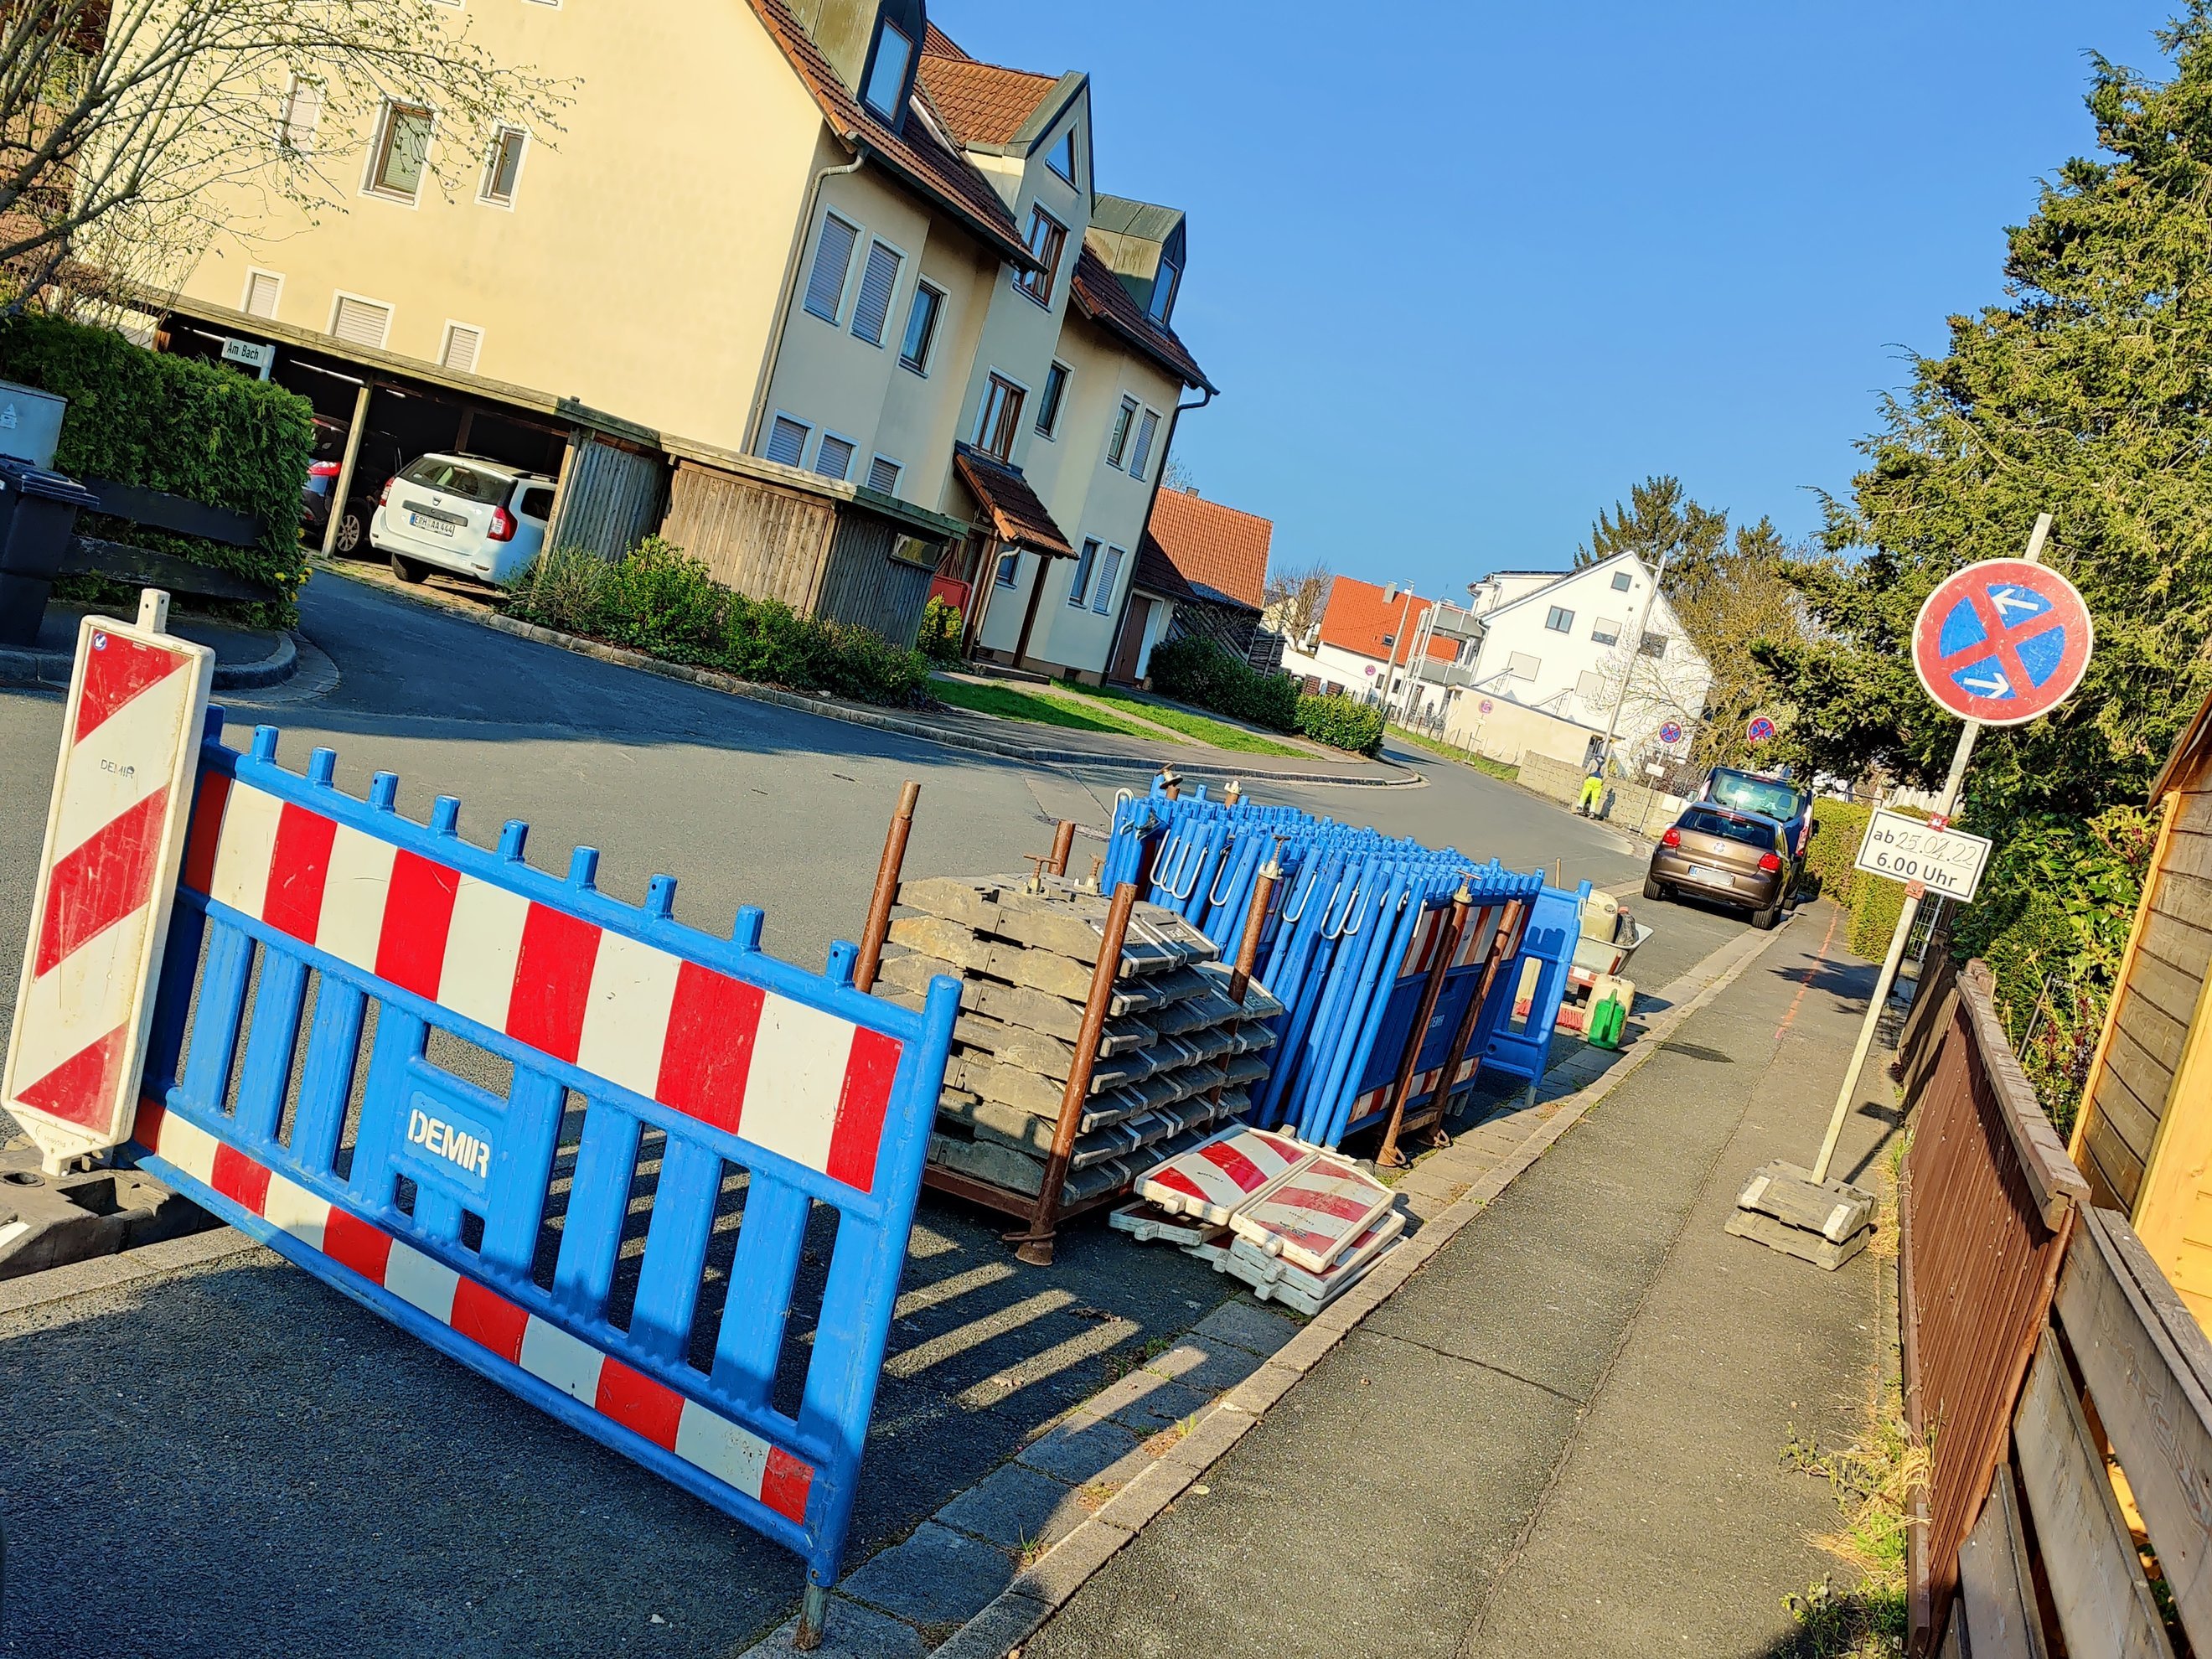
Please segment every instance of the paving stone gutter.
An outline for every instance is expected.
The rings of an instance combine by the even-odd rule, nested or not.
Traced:
[[[1031,763],[1097,766],[1150,775],[1159,771],[1160,758],[1132,757],[1097,750],[1057,747],[1024,738],[999,737],[988,730],[955,730],[930,721],[767,685],[708,670],[682,665],[511,618],[483,605],[441,594],[433,588],[405,588],[378,580],[374,571],[315,558],[316,568],[482,626],[599,660],[738,696],[951,747]],[[1365,787],[1425,787],[1426,780],[1412,769],[1377,760],[1377,774],[1276,770],[1255,763],[1259,757],[1207,748],[1196,750],[1239,775],[1271,783]],[[1024,728],[1029,724],[969,713],[961,718]]]
[[[1731,986],[1784,930],[1734,939],[1656,994],[1663,1010],[1637,1027],[1637,1041],[1617,1054],[1582,1047],[1513,1106],[1457,1134],[1450,1146],[1425,1158],[1398,1183],[1419,1229],[1335,1303],[1303,1326],[1259,1304],[1240,1301],[1220,1307],[1168,1350],[1108,1385],[977,1486],[955,1498],[906,1538],[851,1571],[834,1592],[821,1656],[862,1659],[1005,1659],[1150,1522],[1197,1483],[1293,1386],[1583,1118],[1656,1053],[1668,1036]],[[789,1653],[795,1620],[756,1644],[745,1659]]]

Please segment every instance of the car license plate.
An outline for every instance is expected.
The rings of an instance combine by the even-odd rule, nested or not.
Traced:
[[[1710,867],[1692,865],[1689,869],[1692,880],[1717,886],[1733,886],[1735,878],[1732,874]]]
[[[450,538],[453,533],[453,527],[452,524],[410,511],[408,517],[410,526],[438,535]]]

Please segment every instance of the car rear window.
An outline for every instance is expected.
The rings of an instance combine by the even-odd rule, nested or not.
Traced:
[[[1762,815],[1786,823],[1799,816],[1808,797],[1792,784],[1753,777],[1738,773],[1715,771],[1711,781],[1711,797],[1717,804]]]
[[[472,501],[495,503],[501,501],[513,480],[453,461],[425,457],[409,465],[399,476],[404,481]]]
[[[1693,810],[1685,814],[1680,826],[1687,831],[1719,836],[1768,852],[1775,851],[1777,831],[1773,825],[1754,819],[1738,817],[1710,810]]]
[[[539,520],[550,520],[554,497],[554,489],[545,486],[534,486],[520,491],[516,510],[523,516]]]

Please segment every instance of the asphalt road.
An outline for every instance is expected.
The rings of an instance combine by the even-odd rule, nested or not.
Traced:
[[[15,1432],[0,1445],[0,1507],[9,1531],[9,1605],[0,1654],[536,1654],[734,1653],[790,1610],[801,1577],[794,1559],[452,1365],[264,1253],[146,1289],[85,1297],[0,1319],[0,1391]],[[257,720],[281,727],[280,759],[301,770],[317,745],[337,750],[339,787],[362,795],[376,769],[399,773],[401,810],[421,819],[441,793],[462,799],[462,833],[489,844],[511,817],[532,824],[532,860],[559,872],[574,843],[601,848],[601,887],[637,902],[657,872],[679,877],[678,917],[722,930],[742,903],[765,908],[767,949],[810,965],[860,928],[887,816],[906,778],[924,788],[907,868],[915,875],[1018,870],[1062,816],[1102,828],[1127,772],[1052,769],[966,753],[645,676],[493,632],[327,577],[303,597],[304,629],[337,667],[336,684],[304,698],[297,686],[229,698],[236,745]],[[1189,1327],[1227,1296],[1230,1282],[1169,1251],[1142,1255],[1097,1227],[1076,1230],[1048,1273],[1014,1269],[990,1218],[931,1199],[918,1225],[848,1559],[856,1561],[992,1468],[1036,1427],[1103,1383],[1108,1357]],[[1268,789],[1310,811],[1614,887],[1635,879],[1643,860],[1627,839],[1453,763],[1414,757],[1427,787]],[[52,695],[0,688],[0,940],[22,938],[61,709]],[[1690,911],[1660,913],[1645,982],[1662,983],[1740,924]]]

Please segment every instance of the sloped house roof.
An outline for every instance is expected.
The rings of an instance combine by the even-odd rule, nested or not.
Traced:
[[[1230,605],[1257,614],[1263,607],[1267,570],[1273,525],[1270,520],[1176,489],[1163,489],[1156,498],[1140,551],[1139,582],[1170,598],[1186,598]]]
[[[1379,586],[1342,575],[1334,578],[1321,624],[1321,641],[1359,656],[1382,662],[1407,651],[1408,635],[1419,629],[1422,618],[1433,603],[1400,589],[1392,592]],[[1462,642],[1453,635],[1439,633],[1428,639],[1426,655],[1448,663],[1456,659]]]

